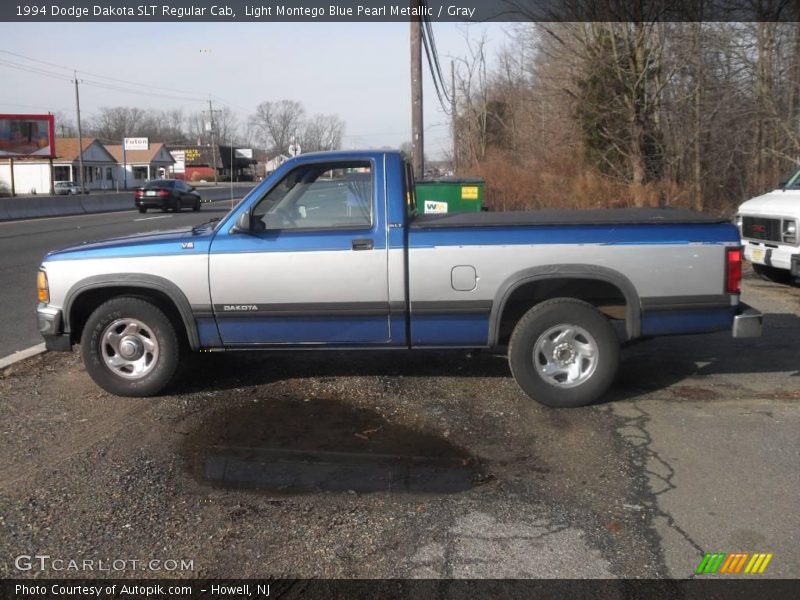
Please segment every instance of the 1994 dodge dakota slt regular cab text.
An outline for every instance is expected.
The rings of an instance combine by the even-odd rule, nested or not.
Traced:
[[[736,337],[760,336],[762,315],[739,301],[742,249],[736,226],[719,219],[679,210],[629,209],[416,215],[413,173],[400,153],[369,151],[304,154],[285,163],[220,220],[193,228],[87,244],[48,254],[38,274],[38,324],[50,350],[67,350],[79,342],[88,373],[105,390],[123,396],[156,395],[171,382],[185,350],[349,348],[376,349],[454,348],[507,348],[512,375],[529,397],[553,407],[576,407],[596,401],[612,383],[618,367],[621,342],[658,335],[695,334],[731,329]]]

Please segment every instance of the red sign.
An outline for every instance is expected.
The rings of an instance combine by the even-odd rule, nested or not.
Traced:
[[[55,156],[55,131],[53,115],[0,114],[0,157],[26,157],[51,158]]]

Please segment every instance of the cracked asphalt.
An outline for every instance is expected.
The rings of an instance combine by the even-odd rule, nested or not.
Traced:
[[[655,339],[625,348],[619,381],[602,404],[583,409],[551,410],[532,403],[513,383],[504,358],[482,353],[236,353],[195,356],[171,395],[153,399],[125,399],[107,395],[90,381],[76,354],[48,354],[16,364],[0,376],[0,577],[114,576],[173,577],[542,578],[691,577],[705,552],[770,552],[775,555],[763,577],[800,577],[800,510],[800,387],[797,345],[800,338],[800,288],[759,281],[749,275],[742,299],[767,313],[765,335],[757,340],[733,340],[729,334]],[[14,557],[37,552],[64,559],[190,559],[192,569],[94,572],[17,570]]]

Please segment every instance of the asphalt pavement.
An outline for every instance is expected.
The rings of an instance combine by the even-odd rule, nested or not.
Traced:
[[[551,410],[527,399],[512,379],[505,358],[487,353],[441,352],[238,352],[193,355],[180,381],[159,398],[120,398],[105,393],[91,381],[77,353],[45,353],[0,371],[0,577],[81,576],[44,567],[20,571],[13,557],[36,552],[61,559],[191,560],[192,566],[168,573],[141,571],[128,562],[116,571],[87,573],[98,577],[479,578],[797,578],[800,522],[796,499],[800,496],[800,391],[796,344],[800,336],[800,288],[759,281],[748,273],[742,298],[766,314],[763,338],[733,340],[729,332],[655,339],[624,348],[619,379],[599,404],[574,410]],[[773,556],[764,574],[695,574],[705,553],[769,553]],[[432,596],[461,599],[466,595],[443,586]],[[745,582],[736,581],[738,597],[752,596]],[[622,586],[615,598],[641,597]]]
[[[203,204],[200,212],[185,210],[179,213],[152,211],[142,215],[136,210],[119,212],[0,222],[0,340],[0,358],[43,342],[38,332],[35,314],[36,301],[35,276],[42,259],[49,251],[74,245],[84,242],[197,224],[225,214],[234,202],[238,200],[252,188],[243,186],[231,188],[221,183],[219,187],[199,189],[204,200],[213,200]]]

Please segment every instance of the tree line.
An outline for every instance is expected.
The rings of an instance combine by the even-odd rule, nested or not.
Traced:
[[[335,114],[308,114],[301,103],[293,100],[264,101],[257,106],[255,113],[241,119],[229,106],[215,107],[213,121],[209,120],[209,111],[187,112],[180,109],[156,110],[122,106],[102,108],[82,121],[82,134],[88,137],[95,137],[106,143],[120,143],[124,137],[148,137],[152,141],[173,144],[209,144],[211,139],[210,123],[213,123],[214,140],[219,144],[262,149],[269,155],[286,154],[291,143],[298,143],[304,152],[340,149],[345,128],[345,122]],[[63,137],[77,137],[77,128],[72,116],[62,113],[55,113],[56,134]]]
[[[488,57],[486,38],[468,39],[468,53],[457,61],[454,159],[460,173],[484,176],[490,203],[500,209],[546,206],[685,206],[729,215],[742,200],[775,187],[797,167],[800,150],[800,22],[665,23],[645,22],[526,23],[512,26],[499,56]]]

